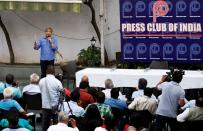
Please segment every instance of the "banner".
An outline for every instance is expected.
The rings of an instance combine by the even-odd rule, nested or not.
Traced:
[[[123,61],[130,61],[134,62],[138,61],[145,62],[149,62],[153,60],[163,61],[167,61],[187,63],[203,63],[203,40],[202,36],[203,34],[202,30],[203,18],[203,0],[153,0],[155,1],[147,0],[120,0],[120,21],[121,43],[121,52]]]

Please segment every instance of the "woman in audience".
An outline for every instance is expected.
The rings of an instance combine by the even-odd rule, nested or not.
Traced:
[[[203,122],[203,97],[199,97],[196,101],[196,106],[191,108],[188,108],[182,113],[177,116],[177,121],[182,122],[187,121],[191,121],[202,120]]]
[[[41,93],[40,89],[38,84],[39,80],[40,77],[35,73],[34,73],[30,75],[30,84],[24,87],[23,89],[23,93],[29,94],[30,95],[34,95],[40,93]]]

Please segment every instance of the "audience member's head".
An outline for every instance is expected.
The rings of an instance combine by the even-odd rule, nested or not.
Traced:
[[[111,98],[118,99],[119,95],[119,88],[115,88],[111,89],[111,93],[110,91],[111,95]]]
[[[9,128],[13,129],[14,127],[14,129],[17,128],[18,128],[18,124],[19,116],[18,111],[14,110],[10,109],[12,110],[9,110],[7,116],[6,114],[7,118],[7,119],[9,123]]]
[[[144,95],[150,97],[152,96],[153,90],[152,88],[145,88],[144,91]]]
[[[183,74],[181,73],[179,72],[181,71],[174,71],[174,73],[172,75],[172,80],[175,82],[180,83],[181,82],[183,78]]]
[[[89,87],[89,83],[84,81],[80,82],[79,88],[82,89],[88,89]]]
[[[147,86],[147,80],[143,78],[140,78],[138,84],[138,88],[141,89],[145,89]]]
[[[14,75],[10,74],[7,74],[6,77],[6,83],[9,84],[13,84],[14,82]]]
[[[81,82],[89,82],[89,79],[87,75],[84,75],[81,80]]]
[[[40,78],[38,74],[34,73],[30,75],[30,83],[34,84],[38,84],[39,80],[39,78]]]
[[[48,65],[47,67],[46,74],[50,74],[54,75],[55,73],[55,69],[53,65]]]
[[[203,97],[198,97],[196,101],[196,106],[201,107],[203,108]]]
[[[97,106],[94,104],[93,104],[88,107],[86,112],[85,115],[80,122],[80,123],[82,126],[81,130],[94,131],[96,127],[98,127],[102,126],[103,122],[103,119],[102,121],[101,116]]]
[[[58,121],[59,123],[63,123],[68,124],[69,120],[69,119],[68,115],[63,112],[59,112],[58,117]]]
[[[86,114],[85,112],[85,117],[89,119],[96,119],[97,120],[101,119],[101,116],[97,106],[94,104],[90,105],[87,109]]]
[[[129,120],[129,125],[135,127],[137,129],[142,129],[144,126],[144,122],[143,124],[144,119],[142,115],[139,113],[134,112],[134,113],[131,114]]]
[[[110,79],[106,79],[105,82],[105,89],[112,89],[114,86],[113,81]]]
[[[3,92],[4,99],[7,99],[12,98],[13,91],[11,87],[7,87],[9,88],[5,88]]]
[[[60,74],[55,75],[55,78],[59,80],[61,82],[63,82],[63,75],[59,73]]]
[[[75,102],[79,102],[78,101],[80,97],[80,93],[78,89],[76,89],[72,91],[71,94],[71,100]]]
[[[88,93],[91,94],[95,102],[96,100],[97,102],[98,90],[97,92],[96,88],[88,88]]]
[[[104,103],[105,99],[105,94],[102,92],[98,92],[97,101],[99,103]]]
[[[106,125],[106,129],[109,131],[113,131],[114,127],[114,123],[113,118],[108,115],[106,116],[104,116],[104,124]]]

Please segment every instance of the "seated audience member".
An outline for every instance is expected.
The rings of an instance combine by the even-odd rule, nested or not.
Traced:
[[[0,101],[0,109],[7,110],[9,110],[14,107],[15,108],[20,112],[24,114],[25,114],[25,112],[23,108],[19,105],[17,101],[13,100],[12,97],[13,91],[11,87],[6,87],[8,88],[4,89],[3,96],[4,94],[4,99]]]
[[[119,95],[119,89],[118,88],[115,88],[111,89],[111,98],[107,98],[104,103],[111,106],[112,107],[117,108],[121,110],[127,109],[127,105],[125,101],[118,99]]]
[[[86,82],[81,82],[79,87],[80,89],[80,98],[81,104],[83,108],[86,108],[88,104],[90,104],[94,102],[93,96],[92,95],[88,93],[88,83]]]
[[[14,100],[16,98],[21,98],[22,96],[21,90],[20,90],[18,86],[17,88],[17,84],[14,80],[14,76],[11,74],[7,74],[6,77],[6,83],[2,84],[0,84],[0,93],[2,93],[5,88],[10,87],[12,88],[13,92],[13,96]]]
[[[101,91],[105,94],[105,98],[111,98],[111,94],[110,93],[112,88],[114,88],[114,85],[112,80],[111,79],[107,79],[106,81],[105,79],[105,90]],[[119,99],[126,101],[127,99],[126,100],[125,95],[121,95],[123,94],[119,91]]]
[[[67,116],[64,112],[60,112],[58,116],[58,124],[50,126],[47,131],[79,131],[76,125],[76,122],[73,118],[69,119],[68,114]],[[68,127],[69,120],[71,124],[71,126],[74,128]]]
[[[129,122],[126,126],[125,124],[124,131],[141,131],[144,127],[144,119],[145,119],[141,114],[137,113],[132,113],[129,117]]]
[[[29,94],[30,95],[34,95],[40,93],[41,93],[38,83],[39,81],[39,76],[35,73],[34,73],[30,75],[30,84],[28,85],[23,88],[23,93]]]
[[[101,127],[103,123],[103,119],[102,121],[100,113],[96,105],[94,104],[93,104],[89,106],[86,111],[83,118],[80,121],[81,128],[80,131],[93,131],[96,129],[94,128]]]
[[[8,122],[9,124],[9,128],[6,128],[2,131],[29,131],[28,129],[24,128],[19,128],[19,123],[18,125],[19,121],[19,118],[18,113],[17,113],[14,111],[9,111],[7,117]],[[30,131],[31,129],[32,129],[31,127]]]
[[[85,82],[89,83],[89,79],[87,75],[85,75],[81,78],[81,82]]]
[[[144,96],[144,90],[147,86],[147,80],[143,78],[140,78],[138,83],[138,87],[136,92],[135,90],[132,94],[132,99],[136,99],[135,98]],[[153,94],[151,97],[155,99],[156,99],[156,98]]]
[[[103,120],[103,125],[100,127],[95,128],[95,130],[93,131],[114,131],[113,120],[114,119],[108,116],[106,116],[102,118]]]
[[[14,81],[14,76],[11,74],[7,74],[6,77],[5,81],[7,82],[5,83],[1,82],[0,87],[0,93],[3,93],[4,89],[8,87],[11,87]]]
[[[152,94],[152,92],[153,92],[151,88],[145,88],[144,91],[144,96],[135,98],[131,104],[129,106],[128,104],[128,109],[135,110],[147,110],[152,114],[154,115],[156,112],[157,107],[157,103],[155,99],[151,98]]]
[[[185,104],[186,103],[182,108],[181,106],[181,110],[186,110],[184,109],[195,107],[196,100],[191,100],[189,101],[185,100]]]
[[[105,98],[105,94],[102,92],[98,92],[97,101],[97,103],[93,103],[96,105],[100,112],[101,117],[111,117],[112,119],[113,115],[111,109],[112,108],[108,105],[104,104]],[[85,109],[87,110],[90,105]]]
[[[181,122],[188,121],[195,121],[199,120],[197,121],[202,120],[203,122],[203,97],[199,97],[196,101],[196,107],[188,108],[182,113],[177,116],[177,121]]]
[[[89,88],[88,89],[88,93],[93,97],[94,101],[97,101],[98,92],[96,88],[92,87],[91,87]]]
[[[184,109],[195,107],[196,103],[196,101],[197,100],[193,99],[189,101],[185,100],[186,101],[184,106],[180,108],[183,110],[186,110]],[[198,97],[203,97],[203,88],[198,91],[198,96],[196,97],[200,96]]]
[[[70,97],[70,101],[66,102],[64,102],[64,109],[63,109],[66,114],[68,114],[68,116],[73,115],[77,117],[81,117],[84,113],[84,109],[78,105],[79,100],[80,96],[80,94],[79,89],[74,89],[76,90],[72,91]]]

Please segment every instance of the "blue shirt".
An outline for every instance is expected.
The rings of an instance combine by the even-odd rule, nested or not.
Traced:
[[[132,95],[132,99],[136,99],[135,98],[144,96],[144,90],[140,89],[138,91],[134,91]]]
[[[15,98],[22,98],[22,93],[20,89],[18,88],[20,87],[11,87],[13,91],[12,97]]]
[[[18,102],[12,99],[4,99],[0,101],[0,109],[8,110],[13,107],[15,107],[19,112],[22,108],[18,103]]]
[[[7,86],[2,82],[0,82],[0,94],[2,94],[4,90]]]
[[[134,91],[132,95],[132,99],[133,99],[144,96],[144,90],[140,89],[138,91]],[[155,99],[156,101],[156,97],[152,94],[151,98]]]
[[[127,106],[126,102],[118,99],[108,98],[110,99],[106,99],[104,103],[112,107],[113,107],[123,110],[127,108]]]
[[[55,58],[55,53],[58,49],[58,42],[56,38],[55,37],[51,37],[52,41],[54,45],[54,49],[52,49],[50,44],[47,38],[45,37],[41,37],[38,42],[37,44],[37,48],[33,48],[36,50],[38,50],[40,47],[41,51],[39,52],[41,52],[40,56],[40,60],[54,60]]]

